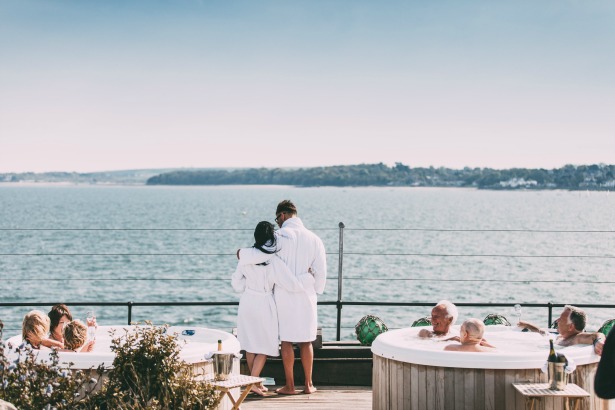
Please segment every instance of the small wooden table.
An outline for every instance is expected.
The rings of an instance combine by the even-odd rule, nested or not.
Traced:
[[[239,410],[241,404],[250,392],[251,388],[258,383],[261,383],[266,379],[258,377],[254,377],[246,375],[229,375],[228,379],[224,381],[215,381],[213,373],[200,379],[201,380],[210,384],[223,393],[222,394],[221,400],[227,395],[233,405],[232,410]],[[231,389],[243,387],[245,386],[245,389],[236,400],[231,393]]]
[[[512,383],[516,390],[526,398],[526,404],[529,400],[530,410],[534,410],[534,403],[542,397],[562,397],[565,401],[565,408],[569,409],[568,399],[571,399],[574,403],[574,410],[578,409],[580,399],[590,396],[589,393],[577,385],[569,382],[564,390],[553,390],[549,389],[549,383]]]

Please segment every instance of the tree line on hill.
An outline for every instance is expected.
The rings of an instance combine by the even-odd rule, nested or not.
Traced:
[[[397,163],[391,167],[382,163],[373,164],[346,165],[295,169],[281,168],[259,168],[224,170],[216,169],[184,170],[162,173],[147,179],[147,185],[287,185],[303,187],[326,186],[395,186],[418,187],[473,187],[483,189],[557,189],[580,190],[615,190],[615,165],[568,165],[555,169],[536,169],[516,168],[501,170],[489,168],[473,168],[453,169],[441,167],[436,168],[410,167],[401,163]]]

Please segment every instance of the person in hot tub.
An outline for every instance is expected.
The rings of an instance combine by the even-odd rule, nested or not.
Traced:
[[[77,352],[90,352],[94,349],[95,341],[93,340],[87,341],[87,327],[84,323],[77,319],[69,322],[64,326],[63,331],[64,348],[60,351]]]
[[[26,342],[34,349],[40,349],[41,347],[54,348],[61,348],[63,347],[62,343],[51,339],[48,336],[50,324],[50,320],[48,316],[39,310],[33,310],[25,315],[22,325],[22,339]]]
[[[569,346],[579,344],[593,344],[595,353],[601,356],[606,336],[599,332],[584,332],[587,320],[587,316],[584,311],[576,307],[570,305],[566,305],[557,321],[557,330],[559,334],[555,342],[562,346]],[[519,321],[518,326],[534,332],[539,332],[543,335],[546,331],[528,322]]]
[[[440,337],[451,336],[451,328],[454,324],[458,316],[458,311],[456,306],[448,300],[442,300],[435,305],[432,309],[431,314],[432,330],[425,329],[421,329],[418,334],[419,337],[427,338],[430,337]]]
[[[489,352],[495,350],[495,347],[485,342],[483,338],[485,327],[484,323],[478,319],[472,318],[467,320],[461,325],[459,337],[455,337],[446,340],[454,340],[460,342],[460,344],[450,344],[445,346],[444,350],[449,351],[476,352]]]
[[[49,338],[62,343],[64,342],[62,333],[64,326],[68,323],[73,320],[72,315],[68,307],[64,304],[55,304],[51,309],[48,314],[50,321],[50,327]]]

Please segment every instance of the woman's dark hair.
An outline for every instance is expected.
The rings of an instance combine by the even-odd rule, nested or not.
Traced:
[[[70,322],[73,320],[72,315],[68,308],[65,304],[55,304],[51,309],[48,315],[50,319],[50,328],[52,332],[57,327],[62,316],[66,316]]]
[[[275,253],[276,240],[274,232],[275,232],[274,225],[267,221],[262,221],[257,224],[254,233],[255,242],[253,247],[267,254],[271,254]]]

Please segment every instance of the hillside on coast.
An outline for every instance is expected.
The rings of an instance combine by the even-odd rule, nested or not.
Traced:
[[[147,179],[147,185],[290,185],[303,187],[326,186],[396,186],[419,187],[474,187],[482,189],[556,189],[579,190],[615,190],[615,165],[596,164],[592,165],[568,165],[555,169],[537,169],[517,168],[502,170],[487,168],[473,168],[453,169],[441,167],[413,168],[398,162],[392,167],[380,163],[291,169],[279,168],[260,168],[225,170],[183,170],[164,173]]]
[[[381,163],[305,168],[260,168],[238,169],[203,168],[179,168],[108,171],[84,173],[73,172],[19,173],[0,173],[0,183],[58,183],[100,185],[287,185],[302,187],[329,186],[339,187],[352,186],[450,187],[469,187],[502,190],[527,189],[605,190],[615,190],[615,165],[596,164],[592,165],[569,165],[554,169],[537,169],[517,168],[501,170],[489,168],[471,168],[455,169],[440,167],[410,167],[400,163],[390,166]]]

